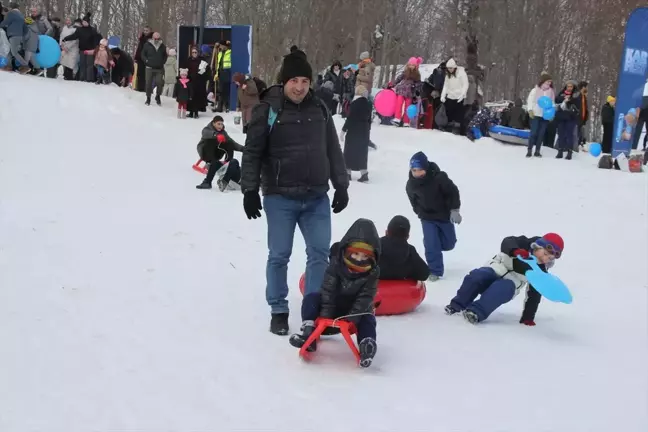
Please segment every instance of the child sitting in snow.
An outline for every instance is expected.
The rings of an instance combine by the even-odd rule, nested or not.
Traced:
[[[94,64],[96,71],[96,84],[110,84],[110,75],[109,71],[111,66],[114,66],[111,53],[108,49],[108,42],[106,39],[102,39],[96,48],[94,54]]]
[[[193,96],[193,86],[190,79],[188,77],[188,69],[184,68],[179,70],[179,76],[176,81],[173,91],[173,98],[178,102],[178,111],[177,116],[182,119],[186,118],[187,105]]]
[[[305,293],[302,305],[302,316],[303,322],[301,334],[293,334],[290,338],[291,345],[301,348],[315,329],[315,320],[319,317],[333,319],[340,318],[355,324],[357,331],[357,337],[361,359],[360,364],[363,368],[370,366],[377,350],[376,337],[376,321],[373,310],[379,275],[380,241],[376,228],[372,221],[365,219],[357,219],[349,229],[340,242],[333,244],[330,250],[330,263],[325,274],[320,293]],[[310,352],[317,350],[315,341],[307,348]]]
[[[469,140],[474,141],[477,137],[475,136],[476,128],[482,137],[488,137],[490,127],[497,124],[497,120],[492,114],[488,107],[484,107],[476,112],[476,113],[469,122],[466,135]]]
[[[426,263],[419,255],[415,247],[408,243],[410,232],[410,222],[406,217],[398,215],[392,218],[388,225],[385,236],[380,239],[381,247],[381,253],[379,262],[380,274],[380,280],[407,280],[424,281],[429,277],[430,272]]]
[[[233,151],[243,152],[245,147],[237,143],[225,131],[223,118],[217,115],[213,119],[202,131],[202,137],[197,147],[200,158],[208,164],[208,172],[203,182],[195,187],[198,189],[211,189],[213,180],[219,170],[227,163],[227,167],[223,176],[217,180],[217,184],[221,192],[225,191],[231,181],[238,183],[240,182],[241,174],[239,161],[233,157]],[[223,161],[220,160],[225,157]]]
[[[564,245],[563,239],[557,234],[550,233],[540,237],[508,237],[503,240],[501,246],[501,252],[494,256],[485,266],[471,271],[465,278],[456,295],[449,305],[445,307],[445,312],[450,315],[463,311],[464,318],[472,324],[481,322],[488,318],[492,312],[502,305],[510,301],[523,289],[527,289],[527,295],[520,323],[529,326],[535,326],[534,318],[542,296],[528,282],[525,275],[530,266],[516,257],[520,256],[526,259],[532,254],[537,260],[540,268],[545,272],[553,266],[555,259],[560,258]]]
[[[407,194],[414,211],[421,220],[423,230],[425,253],[426,260],[431,273],[427,281],[435,281],[444,275],[443,252],[453,250],[457,241],[454,224],[460,224],[462,220],[460,212],[460,199],[459,190],[445,172],[441,171],[437,164],[429,161],[423,152],[418,152],[410,159],[410,173],[406,188]]]

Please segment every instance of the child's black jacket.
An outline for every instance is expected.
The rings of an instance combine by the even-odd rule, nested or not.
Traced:
[[[406,187],[407,194],[414,211],[420,219],[425,220],[448,222],[450,217],[450,211],[460,209],[461,202],[458,188],[443,170],[442,172],[436,163],[430,161],[425,177],[419,179],[412,176],[411,171]]]
[[[409,280],[424,281],[429,277],[430,271],[427,264],[419,255],[414,246],[410,245],[405,239],[394,237],[386,236],[381,238],[381,255],[379,263],[381,280]]]
[[[187,102],[193,98],[193,85],[191,81],[187,82],[186,85],[187,87],[185,88],[180,81],[180,78],[178,78],[174,87],[173,94],[173,98],[178,102]]]
[[[324,318],[335,318],[346,315],[352,315],[372,312],[374,299],[376,294],[379,274],[379,268],[377,263],[369,273],[349,274],[343,261],[344,250],[351,243],[357,241],[365,242],[374,248],[376,255],[376,263],[380,256],[380,239],[373,223],[366,219],[358,219],[349,229],[340,242],[333,244],[330,250],[330,263],[325,274],[321,290],[321,305],[320,316]],[[361,317],[349,317],[348,321],[356,321]]]

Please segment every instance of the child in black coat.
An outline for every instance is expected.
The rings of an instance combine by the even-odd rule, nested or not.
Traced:
[[[223,117],[217,115],[213,119],[202,131],[202,136],[201,140],[197,146],[198,153],[201,159],[206,162],[209,166],[207,174],[203,182],[195,187],[198,189],[211,189],[213,179],[221,168],[227,163],[227,167],[224,174],[217,182],[220,192],[225,191],[231,181],[239,184],[241,176],[240,165],[238,160],[234,158],[234,151],[244,152],[244,146],[240,145],[229,136],[225,130]]]
[[[410,245],[408,241],[410,233],[410,222],[406,217],[398,215],[393,218],[389,223],[385,236],[380,239],[381,245],[381,254],[379,262],[381,280],[406,280],[425,281],[429,276],[430,272],[426,262],[420,257],[414,246]]]
[[[460,209],[461,202],[458,188],[452,181],[445,172],[441,171],[437,164],[429,161],[424,153],[418,152],[411,158],[409,179],[406,186],[406,190],[413,210],[421,220],[423,230],[426,261],[430,270],[428,281],[435,281],[444,275],[443,252],[453,250],[457,241],[454,224],[460,224],[462,220]]]
[[[349,229],[340,242],[334,244],[330,250],[330,263],[325,274],[320,293],[306,293],[302,305],[302,316],[303,322],[301,334],[293,334],[290,338],[290,344],[300,349],[315,329],[315,320],[319,317],[333,319],[342,319],[354,323],[357,330],[357,337],[361,359],[360,364],[363,368],[370,366],[377,350],[376,337],[376,321],[373,310],[379,275],[378,261],[380,257],[381,246],[376,228],[372,221],[365,219],[358,219]],[[307,348],[311,352],[317,350],[315,342]]]
[[[471,271],[465,278],[456,295],[445,309],[446,314],[451,315],[463,311],[464,318],[473,325],[485,320],[500,306],[510,301],[524,288],[527,292],[523,312],[519,322],[528,326],[535,326],[534,318],[542,296],[527,280],[525,274],[531,267],[516,257],[521,256],[527,260],[531,254],[537,259],[540,269],[546,272],[561,255],[564,248],[564,241],[558,234],[549,233],[541,237],[508,237],[503,240],[501,246],[501,252],[495,255],[485,266]]]
[[[178,102],[178,111],[177,116],[182,119],[186,118],[187,105],[193,96],[193,86],[190,79],[188,77],[188,69],[179,69],[179,76],[174,87],[173,94],[173,98]]]

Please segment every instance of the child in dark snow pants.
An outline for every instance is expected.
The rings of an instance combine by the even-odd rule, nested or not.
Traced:
[[[334,244],[330,250],[330,263],[326,271],[320,292],[304,295],[302,306],[302,334],[293,334],[290,338],[290,344],[300,349],[315,329],[315,320],[319,317],[333,319],[340,318],[355,324],[361,360],[359,364],[363,367],[370,366],[377,350],[376,337],[376,320],[374,314],[374,299],[377,289],[379,271],[378,262],[381,244],[376,228],[372,221],[365,219],[358,219],[349,229],[340,242]],[[307,348],[311,352],[316,350],[316,341]]]
[[[521,256],[526,259],[531,255],[535,256],[541,269],[546,272],[561,255],[564,245],[562,238],[558,234],[550,233],[540,237],[508,237],[503,240],[501,247],[501,252],[496,255],[483,267],[471,271],[465,278],[456,295],[445,309],[446,314],[451,315],[463,311],[464,318],[472,324],[476,324],[485,320],[499,307],[513,299],[523,289],[527,289],[527,294],[520,323],[529,326],[535,326],[534,318],[542,296],[528,282],[525,275],[530,266],[516,257]]]
[[[460,212],[460,197],[458,188],[440,168],[433,162],[429,162],[424,153],[418,152],[410,159],[410,173],[406,188],[407,194],[414,211],[421,220],[423,230],[426,261],[430,270],[428,281],[435,281],[444,275],[443,252],[454,249],[457,239],[454,224],[460,224],[462,220]]]
[[[220,191],[225,191],[231,181],[239,184],[241,176],[240,164],[233,156],[234,151],[244,152],[244,147],[234,141],[227,133],[224,128],[224,122],[222,117],[217,115],[213,119],[202,131],[202,137],[197,147],[198,153],[201,159],[210,165],[206,177],[202,183],[196,186],[197,189],[211,189],[213,180],[220,169],[227,163],[227,167],[223,176],[219,178],[217,183]],[[224,161],[220,160],[225,157]]]

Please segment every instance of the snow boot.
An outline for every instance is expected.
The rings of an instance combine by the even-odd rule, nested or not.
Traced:
[[[150,97],[147,97],[145,103],[146,106],[150,106],[151,102],[151,101]]]
[[[444,310],[447,316],[448,315],[453,315],[460,312],[460,311],[456,309],[451,305],[447,305]]]
[[[556,155],[556,159],[562,159],[563,157],[563,150],[559,150],[558,154]]]
[[[435,282],[439,280],[440,278],[439,276],[432,274],[430,274],[427,279],[428,282]]]
[[[568,160],[572,160],[572,150],[568,150],[568,151],[567,155],[565,159]]]
[[[196,189],[205,190],[212,189],[212,184],[206,180],[205,179],[202,183],[196,186]]]
[[[315,330],[315,325],[314,321],[304,321],[301,334],[297,333],[290,336],[289,342],[293,347],[298,348],[302,348],[308,339]],[[306,350],[309,352],[315,352],[317,348],[317,342],[313,341]]]
[[[157,105],[160,106],[161,106],[161,99],[159,95],[157,96],[156,96],[155,100]]]
[[[363,173],[359,179],[358,178],[358,182],[365,183],[369,181],[368,174],[369,173]]]
[[[182,111],[183,110],[179,109],[177,111],[177,118],[180,119],[182,118]]]
[[[359,345],[360,359],[360,367],[366,368],[370,366],[376,354],[377,350],[377,343],[373,338],[367,337],[360,341]]]
[[[23,75],[27,74],[31,72],[31,68],[28,66],[21,66],[20,68],[19,66],[18,72],[22,75]]]
[[[220,192],[224,192],[227,188],[229,184],[229,181],[227,181],[222,178],[221,178],[217,180],[217,185]]]
[[[479,318],[476,313],[470,310],[464,310],[463,312],[463,316],[466,320],[467,321],[472,324],[478,324],[479,322]]]
[[[535,157],[539,157],[541,158],[542,156],[539,151],[536,151],[533,156]]]
[[[274,334],[284,336],[288,334],[289,329],[288,318],[290,314],[286,313],[271,314],[270,332]]]
[[[186,116],[189,118],[194,118],[193,112],[190,111],[188,115]]]
[[[532,157],[532,150],[530,149],[528,149],[526,156],[528,158]]]

